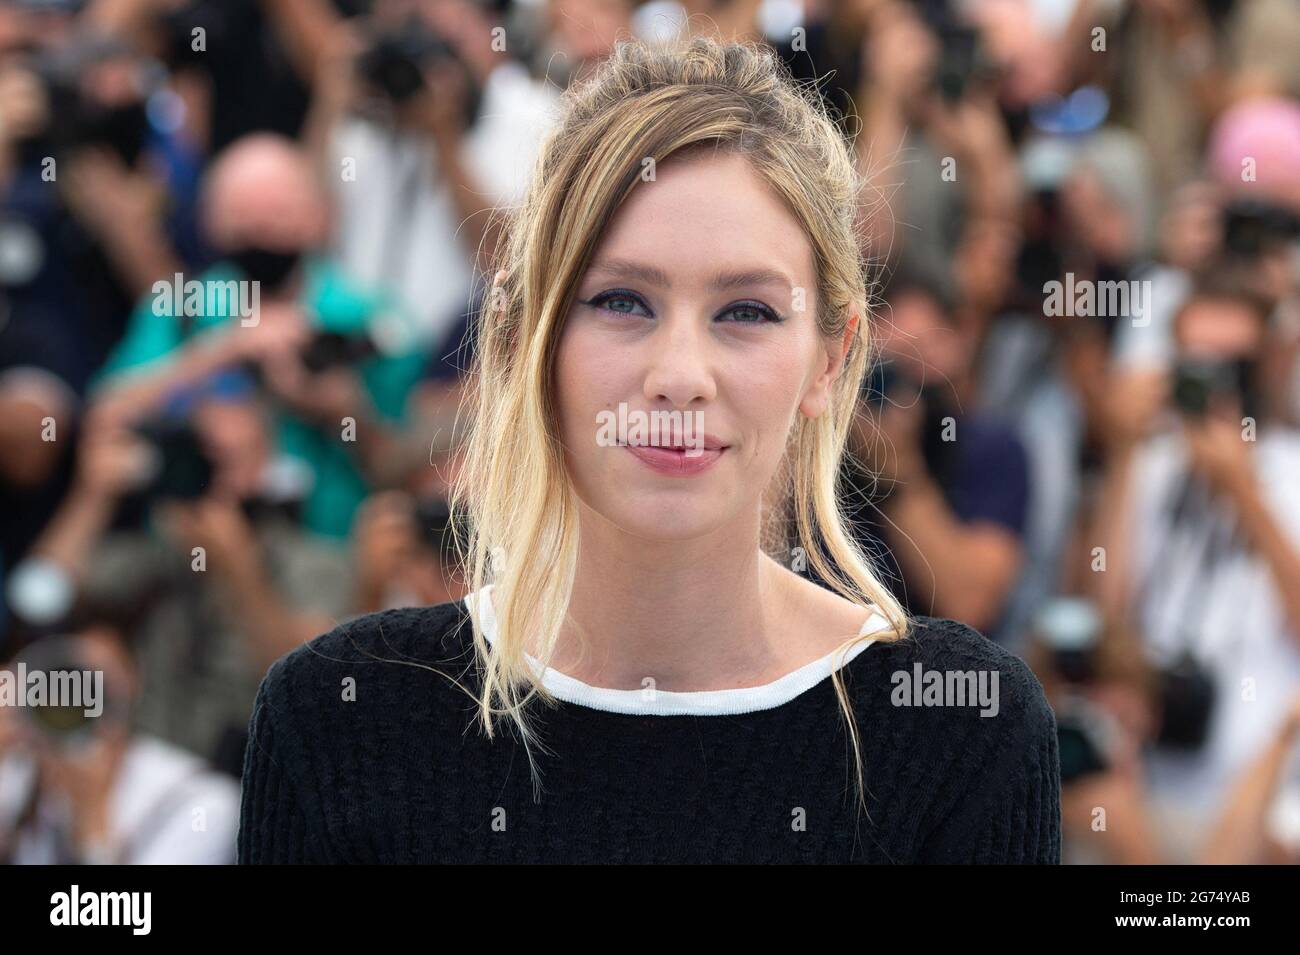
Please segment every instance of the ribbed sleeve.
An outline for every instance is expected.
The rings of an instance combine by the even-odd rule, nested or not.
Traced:
[[[1056,719],[1036,678],[1024,662],[1006,653],[999,664],[1001,710],[995,718],[997,732],[964,737],[964,755],[953,768],[959,774],[962,792],[948,816],[925,837],[917,862],[960,864],[1060,864],[1060,770]]]
[[[288,769],[283,745],[277,744],[277,716],[284,718],[273,701],[281,675],[274,666],[259,688],[249,726],[249,738],[244,761],[240,820],[237,842],[237,863],[242,864],[287,864],[313,862],[307,850],[305,819],[295,787],[292,773]]]

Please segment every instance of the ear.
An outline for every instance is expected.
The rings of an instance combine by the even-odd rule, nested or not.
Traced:
[[[842,335],[837,342],[828,342],[824,351],[825,365],[809,388],[800,404],[800,410],[806,417],[815,418],[823,414],[829,403],[831,388],[835,380],[843,371],[848,352],[856,335],[860,316],[856,312],[851,314]]]
[[[503,309],[503,286],[508,277],[508,271],[505,269],[499,269],[494,276],[488,299],[489,309],[499,311]]]

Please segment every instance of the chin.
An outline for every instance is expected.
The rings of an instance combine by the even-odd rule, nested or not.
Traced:
[[[706,536],[724,526],[727,512],[719,500],[701,495],[698,499],[687,501],[683,495],[643,495],[635,501],[624,498],[597,509],[603,517],[626,534],[650,542],[683,542]]]

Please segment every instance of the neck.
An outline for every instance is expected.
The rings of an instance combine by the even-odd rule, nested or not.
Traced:
[[[687,542],[654,542],[631,536],[583,506],[577,569],[568,618],[560,632],[550,666],[586,683],[617,689],[639,689],[650,678],[659,689],[678,692],[756,685],[783,675],[789,640],[780,639],[779,624],[789,596],[784,570],[760,551],[758,519]]]

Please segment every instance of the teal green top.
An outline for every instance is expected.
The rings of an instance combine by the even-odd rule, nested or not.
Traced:
[[[327,433],[285,409],[277,409],[277,443],[280,451],[304,461],[314,471],[315,481],[303,508],[303,523],[308,529],[329,537],[347,537],[355,510],[370,490],[338,433]],[[167,357],[195,335],[226,324],[239,313],[228,307],[200,308],[186,324],[178,320],[172,303],[147,296],[132,312],[126,333],[92,383],[92,388],[123,371],[136,370]],[[345,334],[359,332],[391,306],[382,295],[360,290],[326,259],[311,257],[304,260],[304,281],[299,298],[315,328]],[[421,375],[426,359],[420,350],[394,355],[375,355],[358,364],[357,371],[379,417],[398,424],[404,421],[408,394]],[[242,274],[231,264],[220,263],[198,277],[204,286],[238,280]],[[208,301],[225,303],[224,298],[209,294]]]

